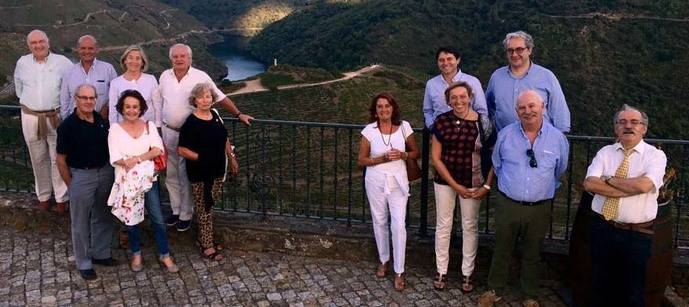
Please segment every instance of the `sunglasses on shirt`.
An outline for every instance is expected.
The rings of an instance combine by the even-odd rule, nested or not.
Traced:
[[[531,168],[535,168],[538,166],[537,161],[535,157],[535,153],[534,153],[533,149],[527,149],[526,153],[529,158],[529,165]]]

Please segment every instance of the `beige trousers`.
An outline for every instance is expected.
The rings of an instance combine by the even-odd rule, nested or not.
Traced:
[[[453,216],[455,205],[455,200],[458,195],[449,185],[434,184],[434,188],[436,203],[436,219],[435,248],[437,272],[444,275],[447,274],[449,258],[449,250],[453,220]],[[462,263],[461,267],[462,275],[467,276],[471,276],[474,270],[475,259],[477,254],[478,244],[478,219],[480,204],[480,200],[472,199],[466,199],[459,197],[462,227]]]
[[[29,153],[35,181],[35,191],[40,202],[48,201],[54,192],[56,202],[65,202],[69,200],[67,192],[67,187],[59,174],[55,160],[56,156],[56,140],[57,136],[56,129],[49,121],[47,124],[47,137],[44,139],[38,139],[38,116],[28,114],[22,111],[21,114],[22,130],[25,141],[28,147]]]

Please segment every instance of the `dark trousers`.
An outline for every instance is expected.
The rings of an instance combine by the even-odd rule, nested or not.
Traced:
[[[495,246],[488,278],[488,287],[500,292],[508,281],[510,259],[520,236],[521,238],[521,265],[520,280],[522,292],[528,297],[535,297],[539,286],[539,279],[541,267],[540,251],[542,242],[548,228],[549,222],[550,207],[549,203],[532,206],[524,206],[504,197],[501,193],[497,193],[495,212]]]
[[[644,306],[644,297],[646,265],[651,253],[652,236],[634,231],[618,229],[598,216],[594,216],[591,225],[591,238],[592,282],[592,306]]]

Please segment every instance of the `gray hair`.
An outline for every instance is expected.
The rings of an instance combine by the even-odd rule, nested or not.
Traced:
[[[212,97],[213,102],[217,101],[218,96],[214,90],[213,91],[214,88],[212,84],[208,82],[203,82],[195,85],[191,91],[188,101],[191,106],[196,107],[196,103],[195,102],[196,98],[201,96],[205,91],[209,91]]]
[[[31,31],[30,31],[26,38],[27,44],[27,46],[30,42],[30,36],[37,33],[40,34],[49,44],[49,39],[46,33],[43,31],[39,29],[35,29]]]
[[[80,37],[79,38],[77,42],[77,48],[79,48],[79,47],[85,40],[89,39],[93,41],[96,46],[98,46],[98,43],[95,37],[91,35],[84,35]]]
[[[191,59],[193,54],[192,51],[191,47],[185,44],[179,43],[177,43],[170,47],[169,52],[169,58],[172,59],[172,53],[174,49],[179,48],[185,48],[185,49],[189,55],[190,59]]]
[[[532,89],[528,89],[519,93],[516,100],[514,102],[514,108],[517,109],[519,100],[524,96],[528,94],[534,94],[544,107],[545,107],[545,102],[543,98],[538,92]]]
[[[76,99],[76,94],[80,92],[82,89],[87,87],[92,89],[94,93],[94,94],[97,98],[98,96],[97,90],[94,85],[88,83],[85,83],[78,85],[75,91],[75,96],[74,96]]]
[[[630,106],[626,104],[623,104],[620,108],[615,114],[613,118],[613,127],[616,123],[617,124],[620,114],[625,111],[636,111],[640,113],[642,118],[642,123],[648,128],[649,123],[649,119],[646,113],[637,108]]]
[[[142,59],[143,65],[141,69],[143,73],[144,72],[148,69],[148,60],[146,55],[144,51],[140,46],[136,45],[131,45],[124,51],[120,58],[120,63],[123,70],[126,72],[127,68],[125,64],[126,58],[130,52],[134,51],[138,51],[140,54]]]
[[[505,50],[508,48],[508,44],[511,39],[516,38],[520,38],[524,40],[527,48],[529,49],[533,49],[534,47],[534,41],[531,35],[523,31],[518,31],[514,32],[508,33],[503,41],[503,45]]]

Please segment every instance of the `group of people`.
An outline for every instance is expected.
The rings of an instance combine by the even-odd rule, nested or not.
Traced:
[[[199,230],[197,239],[204,258],[222,260],[222,245],[213,239],[212,211],[228,171],[236,175],[239,166],[225,126],[213,105],[219,105],[248,126],[253,117],[242,113],[215,85],[207,74],[191,66],[193,50],[185,44],[175,44],[168,50],[172,68],[163,72],[158,80],[146,72],[149,62],[141,46],[129,46],[119,59],[123,73],[119,77],[111,64],[97,59],[98,43],[92,35],[81,36],[76,44],[80,62],[73,64],[66,57],[50,52],[48,36],[40,30],[31,30],[26,39],[31,52],[18,60],[14,77],[21,108],[22,129],[33,167],[39,209],[50,210],[53,195],[57,213],[70,212],[72,240],[77,268],[85,279],[97,278],[92,264],[117,265],[110,252],[114,215],[128,227],[132,271],[143,270],[138,224],[144,219],[144,210],[148,212],[161,264],[172,273],[179,269],[170,255],[165,226],[175,226],[178,232],[188,230],[195,212]],[[449,247],[456,204],[461,215],[462,249],[460,288],[464,293],[474,291],[473,279],[478,245],[478,218],[481,200],[495,190],[495,246],[487,282],[488,290],[479,297],[479,306],[490,306],[499,301],[508,278],[509,262],[516,244],[521,245],[521,285],[525,306],[536,306],[541,244],[548,227],[551,202],[568,165],[569,145],[565,134],[571,130],[570,115],[560,83],[551,71],[531,61],[535,43],[529,34],[520,31],[507,34],[502,43],[509,64],[494,71],[484,92],[480,80],[460,70],[460,55],[451,47],[439,48],[435,56],[440,74],[427,82],[423,102],[424,124],[433,137],[430,158],[435,169],[434,183],[436,223],[435,240],[436,270],[432,286],[439,291],[448,288]],[[648,117],[640,110],[626,105],[614,115],[615,144],[601,148],[589,167],[583,187],[595,195],[592,207],[597,216],[592,228],[593,289],[596,307],[624,301],[630,306],[642,306],[645,265],[649,257],[653,222],[657,211],[658,189],[662,186],[666,162],[664,152],[642,141],[648,127]],[[393,261],[395,291],[405,289],[406,208],[410,192],[406,160],[421,156],[410,124],[402,119],[399,105],[391,93],[380,93],[370,101],[369,123],[363,130],[357,163],[366,168],[365,183],[380,262],[374,275],[385,278]],[[166,155],[166,184],[173,213],[164,220],[160,207],[158,175],[162,155]]]
[[[535,41],[527,32],[519,31],[507,34],[502,42],[508,64],[493,73],[484,92],[479,79],[461,71],[459,53],[451,47],[440,47],[435,54],[440,74],[427,82],[423,103],[424,123],[432,136],[430,158],[435,170],[434,183],[436,223],[435,232],[436,273],[432,281],[436,290],[447,289],[449,250],[455,206],[459,205],[462,234],[462,251],[460,288],[465,294],[474,290],[472,278],[478,246],[478,219],[481,200],[494,190],[495,206],[495,244],[487,281],[487,291],[481,294],[477,302],[479,306],[492,306],[499,301],[508,281],[509,266],[515,246],[520,244],[521,254],[520,284],[526,306],[539,306],[536,298],[539,282],[541,244],[549,225],[551,204],[569,161],[569,144],[565,135],[571,130],[570,114],[561,86],[553,72],[531,61]],[[594,306],[624,305],[643,306],[645,265],[649,258],[653,221],[656,215],[658,191],[662,185],[666,162],[664,152],[642,141],[648,126],[648,117],[641,111],[625,104],[614,116],[613,124],[617,142],[601,149],[589,167],[584,184],[585,190],[595,194],[593,210],[597,215],[592,228],[593,289]],[[410,124],[402,119],[399,105],[390,93],[381,93],[374,97],[369,108],[369,124],[363,129],[357,165],[366,167],[365,184],[380,262],[375,272],[378,277],[385,277],[392,260],[394,273],[393,289],[401,291],[405,288],[404,272],[406,240],[405,220],[409,189],[406,160],[420,156]]]
[[[78,62],[74,64],[64,56],[51,52],[47,34],[40,30],[33,30],[26,36],[30,53],[18,59],[14,75],[15,86],[21,109],[22,131],[28,147],[35,178],[35,185],[39,210],[51,210],[51,196],[55,201],[55,211],[59,214],[69,213],[71,221],[71,236],[77,269],[85,280],[97,279],[93,264],[112,266],[119,264],[111,255],[111,246],[115,224],[112,217],[117,217],[127,228],[130,253],[130,268],[134,271],[142,271],[141,241],[138,226],[144,219],[144,211],[148,213],[161,264],[171,273],[179,270],[170,254],[165,226],[175,226],[179,232],[188,230],[195,209],[198,225],[198,241],[202,256],[212,260],[223,260],[222,246],[213,239],[212,207],[219,199],[221,188],[228,171],[233,175],[237,174],[239,166],[225,126],[218,112],[212,106],[219,105],[248,126],[253,117],[241,113],[230,99],[218,89],[207,74],[191,66],[193,50],[185,44],[175,44],[168,50],[172,68],[163,72],[159,80],[146,72],[149,62],[141,46],[129,46],[119,58],[123,74],[118,76],[113,66],[96,58],[99,50],[97,40],[91,34],[80,37],[77,42]],[[166,170],[166,183],[173,213],[165,220],[162,214],[159,193],[158,173]]]

